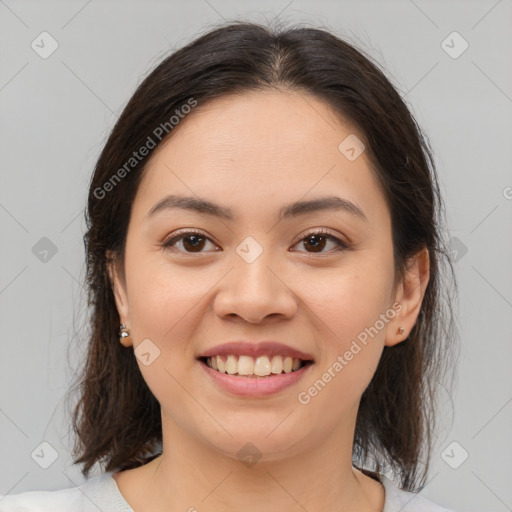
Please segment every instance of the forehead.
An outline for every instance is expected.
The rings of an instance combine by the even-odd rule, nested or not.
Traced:
[[[197,107],[180,122],[168,143],[175,142],[174,146],[186,144],[194,145],[205,144],[209,150],[211,159],[226,157],[229,150],[229,157],[244,159],[251,158],[260,161],[272,160],[281,162],[297,160],[304,157],[319,159],[319,152],[336,153],[343,134],[356,134],[359,139],[363,139],[363,135],[344,119],[335,113],[328,104],[308,94],[299,92],[251,91],[240,94],[232,94],[215,99]],[[199,156],[208,156],[203,153]]]
[[[276,203],[286,203],[300,199],[335,193],[359,205],[372,215],[386,215],[384,199],[365,152],[352,161],[340,150],[340,144],[355,137],[363,142],[364,136],[322,101],[306,93],[266,91],[226,96],[211,101],[194,109],[175,127],[171,137],[159,146],[147,164],[136,202],[143,205],[147,212],[164,194],[179,192],[210,198],[217,203],[232,207],[236,212],[241,205],[249,209],[257,204],[261,206],[275,199]]]

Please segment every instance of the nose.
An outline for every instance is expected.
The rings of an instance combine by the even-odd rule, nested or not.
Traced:
[[[250,323],[259,323],[268,317],[291,319],[297,311],[298,302],[284,274],[270,257],[270,252],[267,248],[255,261],[249,263],[236,254],[233,260],[233,267],[219,284],[220,288],[214,299],[214,311],[221,318],[238,317]]]

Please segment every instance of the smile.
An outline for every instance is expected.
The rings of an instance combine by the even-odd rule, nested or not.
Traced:
[[[201,358],[197,361],[206,373],[208,380],[218,389],[231,395],[237,395],[241,397],[268,397],[279,393],[299,382],[314,365],[312,360],[304,361],[299,359],[294,363],[294,359],[274,355],[271,359],[267,356],[260,356],[254,359],[250,356],[243,356],[229,355],[227,356],[211,356],[207,358]],[[256,375],[254,371],[258,371],[261,367],[265,368],[262,372],[267,373],[270,367],[270,373],[263,375]],[[281,361],[283,367],[280,373],[272,373],[272,365],[276,372]],[[224,372],[219,371],[219,358],[221,368],[224,363]],[[218,365],[215,370],[211,365]],[[242,374],[251,370],[250,374]],[[226,370],[234,372],[229,374]],[[295,363],[296,369],[292,369]]]
[[[271,356],[264,355],[256,357],[241,355],[229,354],[231,355],[218,355],[204,358],[203,360],[207,366],[221,373],[242,377],[256,378],[282,374],[288,374],[298,370],[307,363],[306,361],[288,356],[275,355]]]

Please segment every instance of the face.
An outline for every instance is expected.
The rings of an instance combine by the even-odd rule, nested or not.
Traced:
[[[164,431],[185,432],[192,439],[234,458],[249,440],[267,460],[314,448],[336,431],[351,440],[359,401],[375,371],[384,346],[394,344],[405,338],[418,309],[403,307],[403,288],[395,283],[390,213],[364,151],[355,161],[339,150],[340,143],[351,134],[364,141],[363,135],[333,113],[326,104],[311,96],[286,92],[253,92],[221,98],[199,107],[178,124],[172,137],[153,154],[133,203],[126,244],[124,268],[113,274],[117,306],[121,319],[129,328],[138,363],[142,376],[161,405]],[[245,339],[251,347],[269,339],[287,347],[266,347],[269,356],[297,350],[309,361],[297,374],[261,377],[223,376],[198,358],[221,344]],[[167,204],[149,212],[168,195],[205,200],[217,205],[225,216]],[[280,216],[283,209],[296,202],[307,202],[331,197],[331,207],[295,208]],[[263,369],[268,363],[261,353],[250,361]],[[396,334],[399,325],[407,327],[402,337]],[[237,357],[242,349],[235,347],[228,350]]]

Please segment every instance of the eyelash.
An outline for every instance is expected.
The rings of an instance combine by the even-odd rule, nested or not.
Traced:
[[[305,240],[309,237],[314,235],[319,236],[323,236],[336,244],[336,249],[330,251],[317,253],[304,251],[293,251],[296,252],[306,252],[306,254],[315,255],[322,255],[329,254],[333,252],[336,253],[350,248],[350,245],[332,234],[327,229],[321,229],[316,231],[312,231],[305,234],[295,245]],[[186,254],[202,254],[203,252],[196,253],[178,250],[172,247],[175,242],[187,236],[199,236],[213,243],[214,243],[206,234],[200,231],[190,230],[183,230],[177,232],[169,239],[162,244],[162,247],[169,250],[174,251],[182,252]]]

